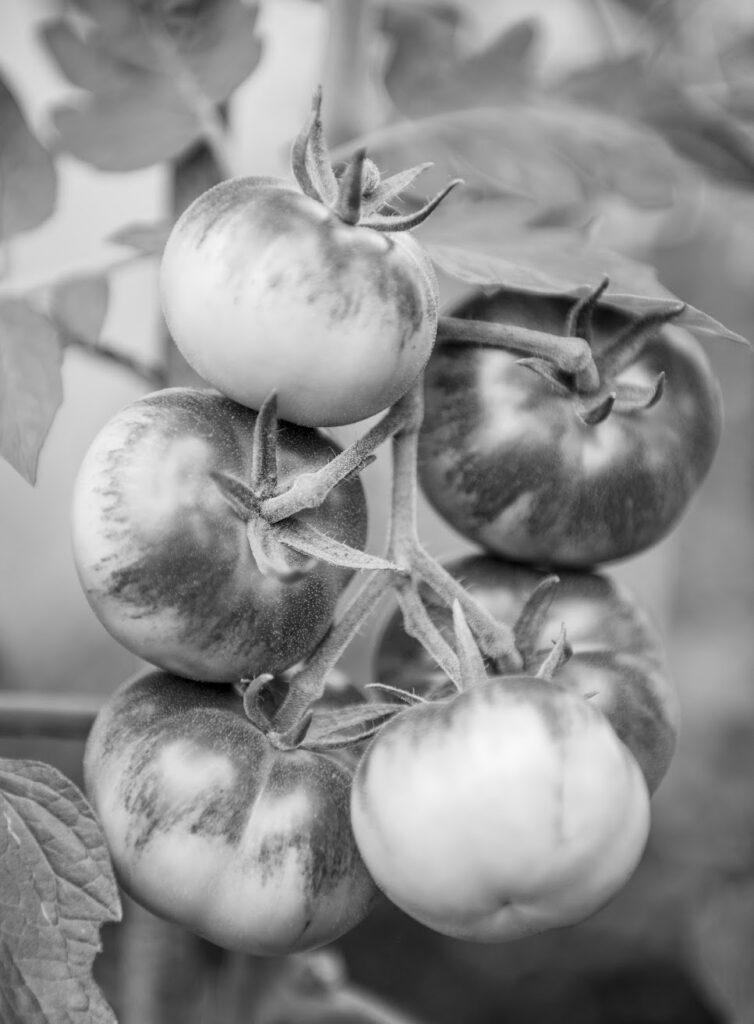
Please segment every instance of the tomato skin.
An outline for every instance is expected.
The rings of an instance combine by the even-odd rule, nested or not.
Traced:
[[[243,715],[241,700],[232,687],[194,683],[154,669],[125,682],[98,715],[87,742],[84,763],[85,788],[103,828],[119,880],[136,900],[161,917],[175,921],[224,947],[266,956],[314,948],[340,936],[366,916],[378,894],[355,846],[349,819],[351,773],[331,759],[305,751],[280,752]]]
[[[582,698],[551,682],[519,675],[482,684],[443,701],[416,705],[397,715],[375,737],[359,765],[352,788],[352,821],[357,843],[371,876],[395,904],[428,927],[457,938],[486,942],[504,941],[582,920],[603,905],[628,879],[642,855],[649,828],[649,797],[638,765],[603,717]]]
[[[328,630],[335,604],[352,571],[320,563],[300,579],[285,582],[260,572],[249,547],[245,522],[231,511],[209,473],[220,469],[249,481],[255,413],[208,389],[169,388],[141,398],[116,414],[96,437],[84,459],[75,484],[72,515],[74,555],[79,576],[91,606],[109,632],[128,649],[149,662],[184,677],[217,683],[284,669],[305,657]],[[320,508],[301,515],[315,526],[353,547],[363,547],[366,537],[366,502],[359,479],[339,483]],[[279,482],[282,488],[298,474],[322,467],[339,449],[332,441],[315,431],[282,422],[279,428]]]
[[[518,357],[502,350],[453,344],[437,347],[425,372],[425,419],[420,437],[419,472],[421,487],[436,511],[461,534],[493,553],[519,561],[549,566],[584,567],[630,556],[655,544],[673,528],[709,469],[719,441],[722,418],[721,393],[701,346],[685,330],[662,328],[625,376],[648,385],[661,371],[666,373],[665,393],[656,405],[643,411],[613,412],[601,423],[588,427],[575,412],[584,397],[557,393],[548,382],[517,362]],[[454,316],[511,323],[561,335],[572,299],[554,296],[546,299],[522,292],[518,295],[473,295],[449,312]],[[593,349],[596,353],[630,321],[614,310],[600,305],[595,312]]]
[[[535,641],[543,660],[564,623],[572,657],[556,671],[556,682],[587,699],[606,716],[618,736],[636,758],[651,792],[657,789],[672,761],[680,725],[679,699],[667,665],[660,637],[644,612],[626,591],[607,575],[561,569],[552,601]],[[516,565],[487,555],[462,557],[445,567],[499,621],[514,624],[523,608],[526,600],[546,574],[523,565]],[[373,677],[382,683],[418,693],[452,692],[452,684],[421,644],[404,632],[402,614],[396,610],[383,626],[374,650]],[[453,635],[452,618],[447,610],[433,605],[429,608],[432,619],[451,643]],[[375,691],[380,699],[389,699],[382,691]]]
[[[160,278],[164,314],[175,343],[200,376],[236,401],[257,409],[272,389],[277,389],[280,414],[293,422],[313,426],[332,426],[359,421],[391,405],[406,392],[425,365],[435,340],[437,316],[437,285],[431,265],[418,244],[405,233],[389,235],[367,227],[346,225],[322,203],[310,198],[282,179],[243,178],[225,181],[200,196],[179,219],[170,235],[162,260]]]

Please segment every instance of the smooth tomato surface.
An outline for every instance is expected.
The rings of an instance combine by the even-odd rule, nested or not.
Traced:
[[[459,938],[488,942],[512,939],[581,920],[602,906],[625,883],[641,858],[649,829],[649,797],[644,779],[633,756],[617,737],[605,718],[581,697],[552,682],[521,675],[489,682],[442,701],[417,705],[395,716],[377,735],[359,764],[352,789],[352,821],[356,841],[369,871],[388,897],[406,912],[434,930]]]
[[[280,415],[296,423],[315,426],[337,425],[359,421],[391,405],[406,392],[428,360],[437,328],[437,287],[431,264],[417,243],[405,233],[392,235],[344,223],[323,205],[281,179],[245,178],[225,181],[200,196],[179,219],[168,240],[161,264],[161,291],[164,314],[174,340],[189,363],[205,380],[242,404],[258,409],[271,390],[277,389]]]
[[[365,916],[378,894],[355,846],[349,819],[351,773],[332,759],[304,751],[282,752],[272,747],[263,734],[244,717],[240,698],[232,687],[194,683],[154,669],[125,683],[98,715],[87,743],[84,764],[86,790],[103,828],[120,882],[134,898],[156,914],[179,923],[223,947],[263,955],[313,948],[338,938]]]
[[[151,663],[185,677],[206,681],[228,681],[285,668],[307,656],[329,627],[335,604],[352,571],[320,563],[300,579],[286,581],[261,573],[251,552],[244,521],[231,510],[209,473],[220,469],[249,482],[256,413],[208,389],[171,388],[146,396],[117,413],[96,437],[82,463],[75,485],[72,516],[74,553],[78,572],[91,606],[110,633],[127,648]],[[366,503],[360,480],[352,479],[337,485],[320,508],[301,515],[322,531],[354,547],[363,547],[366,536]],[[297,474],[319,469],[339,450],[330,439],[315,431],[282,422],[279,428],[279,485],[284,489]]]
[[[660,638],[647,616],[625,589],[606,575],[561,569],[553,599],[534,639],[534,646],[544,660],[564,623],[573,655],[555,674],[556,682],[587,699],[608,718],[616,733],[634,755],[643,772],[652,793],[666,774],[675,750],[680,720],[679,699],[667,666]],[[527,599],[546,573],[488,556],[479,555],[458,559],[446,567],[498,621],[515,624]],[[401,612],[395,611],[384,626],[375,648],[373,677],[383,683],[416,692],[452,693],[452,685],[422,645],[405,632]],[[431,616],[449,642],[453,640],[452,618],[445,607],[430,606]],[[389,699],[381,692],[377,699]]]
[[[648,385],[662,371],[666,376],[664,395],[656,405],[641,411],[614,411],[601,423],[587,426],[575,411],[583,396],[562,394],[530,369],[517,365],[518,356],[502,350],[465,344],[445,344],[435,349],[425,374],[425,419],[420,438],[419,471],[422,489],[434,508],[463,535],[492,552],[512,559],[549,566],[583,567],[632,555],[658,542],[676,524],[710,466],[719,441],[722,414],[720,392],[702,348],[687,331],[663,327],[624,375],[627,380]],[[505,322],[561,335],[573,299],[522,294],[473,295],[448,312],[451,316]],[[599,306],[594,315],[594,353],[630,323],[613,308]]]

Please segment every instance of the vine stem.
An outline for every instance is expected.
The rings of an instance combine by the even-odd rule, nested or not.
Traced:
[[[263,501],[260,508],[262,515],[271,523],[287,518],[305,509],[318,507],[333,488],[346,477],[362,468],[369,460],[373,451],[405,426],[408,399],[404,396],[367,432],[318,471],[299,475],[287,491]]]
[[[574,377],[575,387],[580,392],[594,392],[600,388],[600,375],[594,360],[591,347],[586,339],[577,336],[555,335],[533,329],[502,323],[470,319],[441,316],[438,322],[437,344],[450,343],[466,343],[499,348],[521,355],[544,359],[561,371]]]
[[[442,636],[429,615],[417,589],[417,581],[426,580],[450,608],[457,600],[468,619],[470,627],[485,654],[514,668],[521,668],[521,659],[516,649],[512,628],[494,619],[420,545],[417,528],[418,484],[417,479],[418,436],[423,418],[423,379],[422,375],[377,426],[382,428],[370,439],[392,432],[393,467],[390,522],[385,555],[399,570],[380,570],[371,575],[304,666],[292,677],[287,694],[273,722],[274,733],[286,736],[295,734],[310,705],[323,694],[327,676],[365,620],[372,614],[380,598],[390,590],[396,591],[408,633],[420,641],[458,687],[462,686],[462,667],[457,656]],[[360,452],[352,456],[358,463]]]

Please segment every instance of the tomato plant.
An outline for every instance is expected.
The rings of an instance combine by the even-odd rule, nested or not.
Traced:
[[[37,36],[76,93],[49,112],[54,148],[38,138],[0,72],[0,452],[28,482],[63,395],[82,367],[107,363],[157,390],[117,413],[91,444],[73,489],[73,560],[94,613],[82,625],[100,639],[55,667],[56,687],[74,663],[81,689],[110,690],[121,670],[100,670],[94,648],[108,640],[95,623],[152,666],[122,686],[98,715],[99,701],[55,695],[29,702],[18,690],[20,670],[16,629],[3,630],[0,734],[87,740],[83,773],[94,811],[75,787],[38,763],[0,758],[0,1004],[15,1023],[82,1014],[112,1024],[110,994],[125,1021],[406,1021],[348,984],[337,954],[307,955],[355,926],[348,955],[364,948],[380,983],[385,949],[370,946],[382,928],[404,928],[443,957],[473,958],[470,991],[485,975],[484,957],[440,938],[501,942],[583,921],[613,897],[641,864],[641,876],[614,916],[507,956],[505,985],[518,971],[561,989],[531,957],[579,956],[602,970],[612,928],[621,954],[652,930],[652,951],[696,951],[700,876],[705,900],[721,877],[733,894],[751,882],[739,855],[752,844],[718,840],[726,804],[715,798],[697,818],[716,839],[709,847],[673,834],[694,728],[662,799],[653,805],[663,821],[649,856],[650,798],[668,773],[679,728],[679,702],[657,634],[637,603],[608,577],[586,569],[648,549],[678,524],[714,459],[721,431],[721,393],[699,341],[742,338],[689,303],[678,302],[637,254],[650,255],[649,224],[664,260],[676,244],[704,264],[705,285],[748,266],[720,227],[744,231],[754,163],[745,112],[747,48],[738,31],[719,45],[693,46],[696,10],[680,32],[678,5],[617,3],[589,6],[589,17],[566,20],[598,60],[540,76],[536,18],[508,26],[481,50],[463,4],[302,3],[306,18],[324,19],[328,146],[317,88],[306,125],[298,134],[277,112],[258,132],[253,121],[268,118],[266,89],[232,95],[264,51],[256,32],[257,3],[133,4],[79,0],[45,21]],[[138,215],[65,252],[65,271],[51,282],[15,236],[41,227],[58,205],[58,153],[64,152],[109,173],[161,166],[158,186],[168,185],[156,223]],[[431,554],[435,516],[422,523],[418,483],[437,511],[485,551],[477,557],[442,565]],[[382,557],[365,550],[367,501],[359,476],[388,442],[392,456],[389,480],[375,467],[375,506],[388,496]],[[699,639],[669,648],[694,700],[724,674],[720,647],[688,672]],[[374,638],[363,627],[389,593],[399,606],[379,638],[372,669],[348,682],[339,662],[351,643],[357,660]],[[477,1020],[468,1003],[447,999],[435,976],[424,986],[410,944],[400,950],[412,992],[438,992],[429,1020]],[[125,903],[125,939],[105,935],[104,998],[90,972],[103,924],[121,913],[115,879],[158,918]],[[690,580],[700,604],[699,549],[733,580],[744,544],[725,533],[727,555],[688,545]],[[121,301],[138,262],[159,288],[163,321],[147,303]],[[264,68],[285,49],[271,44],[288,5],[266,5]],[[341,450],[318,427],[351,425],[383,412]],[[83,239],[103,176],[87,177],[83,216],[71,216]],[[539,1019],[538,1007],[493,1006],[478,1019]],[[710,217],[723,258],[700,260],[696,243]],[[440,288],[483,287],[440,313]],[[15,551],[14,599],[28,583],[31,561]],[[124,308],[153,317],[147,329],[118,323]],[[594,1007],[557,1006],[556,1019],[591,1018]],[[745,730],[727,730],[725,755],[733,763]],[[185,381],[184,358],[208,388],[167,387]],[[725,922],[726,950],[751,922]],[[233,133],[250,124],[250,164]],[[84,267],[99,245],[127,248]],[[722,295],[699,288],[711,305],[736,311]],[[433,214],[463,172],[465,189]],[[286,101],[311,84],[286,79]],[[389,901],[440,935],[393,914]],[[43,496],[44,538],[56,534]],[[115,180],[119,209],[131,179]],[[586,22],[607,44],[601,58]]]
[[[253,518],[247,522],[228,502],[215,477],[220,470],[249,481],[253,474],[253,443],[256,413],[208,389],[174,388],[157,391],[127,406],[112,418],[93,441],[76,480],[72,517],[74,553],[81,581],[92,608],[113,636],[140,657],[177,674],[206,681],[227,681],[288,667],[311,651],[328,628],[335,603],[352,572],[321,562],[304,561],[294,550],[266,564],[263,525]],[[361,482],[356,477],[337,486],[320,507],[301,517],[336,538],[361,548],[366,536],[366,506]],[[325,465],[337,449],[331,440],[312,430],[282,422],[277,433],[279,486],[285,487],[298,475]]]
[[[499,322],[560,335],[588,333],[600,377],[585,394],[571,380],[536,360],[521,361],[511,352],[486,346],[454,345],[452,329],[448,331],[448,344],[436,347],[425,375],[426,412],[420,439],[419,471],[422,489],[438,513],[466,537],[490,551],[513,559],[548,566],[587,566],[626,557],[657,543],[675,525],[712,463],[721,431],[721,394],[702,348],[688,332],[663,324],[664,314],[641,321],[599,302],[599,292],[580,304],[571,296],[541,296],[530,292],[504,289],[467,296],[450,311],[455,318]]]
[[[661,640],[643,609],[615,581],[601,574],[561,569],[548,606],[529,622],[522,622],[518,640],[529,664],[542,657],[558,634],[561,623],[565,623],[572,657],[557,670],[557,683],[582,696],[603,713],[639,763],[651,791],[655,790],[667,771],[675,749],[679,725],[679,700],[665,661]],[[523,613],[528,599],[547,577],[544,572],[484,555],[462,557],[447,566],[448,570],[497,620],[516,623]],[[406,633],[401,613],[396,610],[382,628],[374,651],[373,674],[381,683],[425,695],[450,692],[453,685],[422,645]],[[446,637],[453,636],[449,610],[436,603],[429,609],[433,619]]]
[[[649,801],[646,785],[636,761],[603,717],[588,701],[551,681],[525,675],[492,680],[452,697],[406,709],[391,720],[371,743],[357,769],[352,792],[352,820],[356,840],[367,867],[384,892],[405,911],[433,929],[458,938],[490,942],[514,938],[584,919],[614,894],[633,872],[643,851],[649,827]]]
[[[377,893],[356,849],[349,820],[350,773],[334,759],[300,750],[284,751],[274,748],[261,731],[244,717],[241,698],[232,687],[194,683],[151,669],[124,684],[99,714],[88,739],[84,762],[86,791],[99,817],[120,882],[135,899],[161,916],[180,923],[224,947],[260,954],[281,954],[328,944],[357,923],[372,906]]]

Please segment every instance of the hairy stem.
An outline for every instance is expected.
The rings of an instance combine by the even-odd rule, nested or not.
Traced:
[[[367,581],[353,598],[350,604],[300,671],[293,676],[287,695],[274,720],[275,732],[284,733],[293,728],[306,712],[312,702],[322,696],[327,676],[363,623],[373,611],[380,597],[393,586],[396,578],[395,573],[389,570],[381,570],[371,573]]]
[[[440,316],[438,324],[437,343],[469,343],[483,346],[500,348],[521,355],[544,359],[564,373],[574,378],[577,391],[592,392],[599,388],[600,377],[588,342],[583,338],[550,334],[532,329],[504,323]]]
[[[288,518],[305,509],[319,507],[332,489],[346,477],[360,470],[369,460],[373,452],[388,439],[403,428],[412,411],[404,398],[391,407],[379,421],[362,436],[318,471],[299,475],[290,488],[284,492],[263,501],[260,511],[270,524]]]

